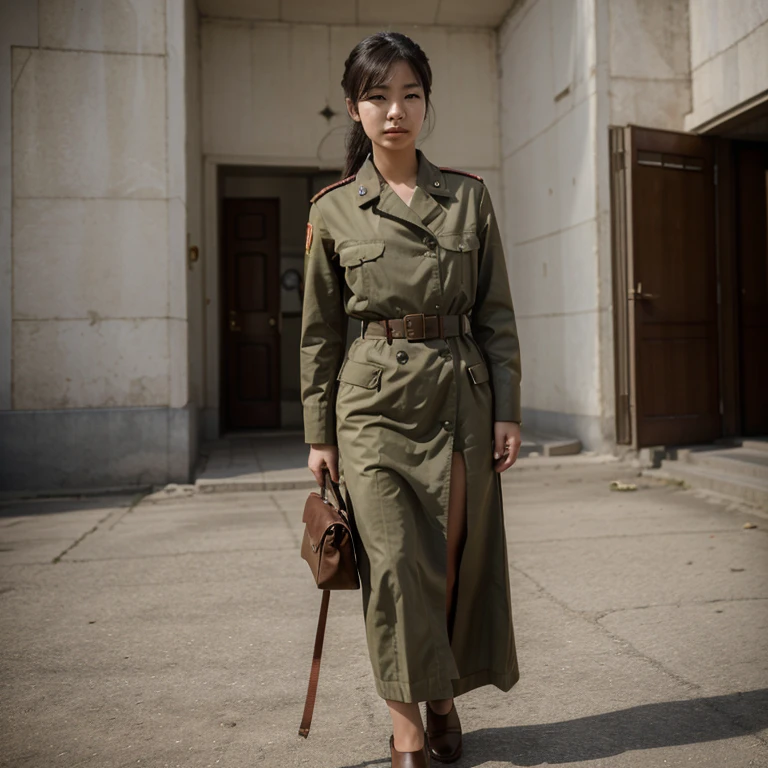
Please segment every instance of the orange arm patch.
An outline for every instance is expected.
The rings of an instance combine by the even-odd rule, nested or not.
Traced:
[[[313,229],[312,224],[308,222],[307,224],[306,237],[305,250],[306,254],[310,254],[309,253],[313,238]]]

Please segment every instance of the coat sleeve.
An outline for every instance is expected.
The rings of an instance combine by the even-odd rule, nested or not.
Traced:
[[[520,348],[510,287],[501,236],[487,187],[483,186],[478,222],[478,233],[480,241],[478,287],[472,313],[472,332],[483,352],[489,365],[494,395],[494,420],[521,422],[521,396],[520,392],[521,372]]]
[[[304,286],[300,349],[301,396],[303,412],[305,443],[336,444],[335,423],[335,404],[336,378],[345,353],[348,318],[343,307],[343,270],[334,259],[335,245],[315,202],[310,209],[304,267]]]

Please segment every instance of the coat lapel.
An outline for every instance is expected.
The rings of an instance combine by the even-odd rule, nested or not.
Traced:
[[[449,190],[443,173],[438,167],[431,164],[423,153],[417,149],[418,166],[416,187],[410,205],[406,204],[394,190],[385,182],[381,181],[370,153],[356,176],[356,185],[359,205],[374,201],[373,211],[388,218],[400,220],[404,223],[414,225],[420,229],[432,232],[439,228],[440,222],[445,215],[443,204],[453,198],[453,193]]]

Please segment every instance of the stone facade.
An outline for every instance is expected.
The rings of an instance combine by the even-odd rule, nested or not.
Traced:
[[[188,478],[195,453],[191,438],[195,417],[188,395],[185,174],[184,7],[174,0],[104,0],[82,3],[69,0],[41,0],[37,3],[3,3],[3,16],[10,19],[2,52],[9,60],[11,124],[3,123],[3,164],[10,162],[10,203],[11,238],[3,221],[3,296],[9,299],[10,317],[3,325],[2,442],[2,482],[11,489],[124,485]]]
[[[611,451],[615,445],[614,416],[608,126],[632,123],[674,130],[701,130],[721,117],[764,98],[768,82],[768,6],[758,0],[694,0],[660,4],[654,0],[483,0],[470,27],[461,3],[390,3],[385,20],[371,7],[350,17],[352,3],[257,3],[246,0],[40,0],[30,3],[0,3],[0,482],[7,489],[119,486],[191,480],[200,436],[217,437],[220,419],[219,203],[226,187],[240,196],[293,167],[333,173],[342,165],[347,120],[340,83],[345,56],[360,38],[385,26],[411,34],[429,54],[434,73],[434,120],[420,145],[433,161],[484,175],[502,220],[523,352],[523,419],[529,428],[579,437],[589,449]],[[222,166],[259,170],[263,181],[225,179]],[[284,233],[286,266],[299,250],[302,231]],[[295,399],[297,373],[285,350],[286,391]],[[292,202],[287,222],[301,221],[306,213]],[[200,262],[188,262],[188,246],[200,246]],[[230,19],[211,16],[226,5]]]

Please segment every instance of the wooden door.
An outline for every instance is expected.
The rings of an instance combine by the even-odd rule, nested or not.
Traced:
[[[223,203],[223,253],[222,382],[224,425],[226,429],[271,428],[280,427],[280,296],[279,199],[225,199]]]
[[[611,150],[617,405],[617,440],[638,447],[708,442],[722,435],[719,387],[714,150],[712,141],[701,136],[633,127],[611,129]]]
[[[736,162],[738,281],[739,355],[742,435],[768,435],[768,319],[768,144],[737,142],[735,146]]]

